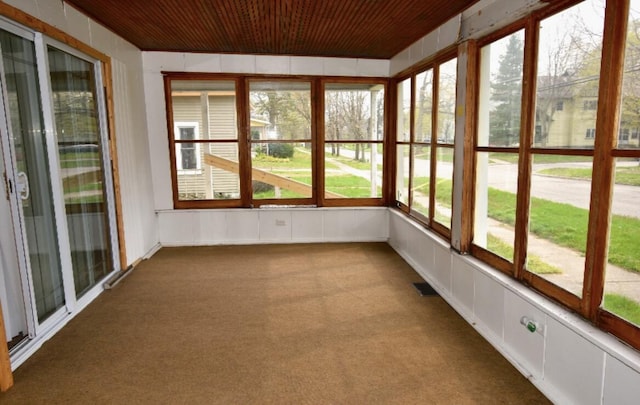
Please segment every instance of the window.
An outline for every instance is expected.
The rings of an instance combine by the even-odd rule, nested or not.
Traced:
[[[622,128],[619,130],[618,141],[620,145],[628,143],[629,139],[629,129],[627,128]]]
[[[333,82],[325,82],[324,87],[324,149],[324,171],[325,199],[332,200],[351,198],[366,199],[382,197],[384,122],[384,100],[385,96],[384,85],[379,83]]]
[[[640,318],[638,310],[640,306],[640,283],[638,283],[640,271],[640,198],[640,146],[638,140],[638,129],[640,118],[637,107],[640,94],[637,84],[640,79],[640,72],[635,69],[640,59],[640,49],[636,35],[640,22],[640,0],[631,0],[627,26],[627,35],[620,102],[619,128],[620,133],[616,147],[610,152],[613,164],[603,171],[611,168],[612,186],[612,199],[609,211],[603,210],[599,213],[609,220],[610,231],[604,285],[604,294],[598,312],[603,322],[610,324],[614,332],[632,334],[640,325]]]
[[[414,217],[448,238],[451,225],[453,160],[453,151],[455,131],[455,122],[457,59],[449,54],[440,58],[425,69],[401,80],[397,86],[396,159],[396,179],[395,192],[397,205]]]
[[[590,180],[593,167],[593,151],[597,120],[596,114],[599,79],[587,66],[600,66],[604,20],[604,2],[599,0],[589,0],[542,19],[540,24],[537,66],[539,79],[544,81],[544,86],[538,86],[536,94],[536,117],[543,130],[540,142],[534,142],[532,153],[526,158],[531,160],[530,193],[528,218],[527,257],[524,266],[525,270],[577,297],[582,297],[591,187]],[[548,105],[559,97],[583,100],[584,109],[574,114],[557,115]],[[590,23],[587,29],[583,24],[582,18],[588,16]],[[579,172],[587,181],[574,179]],[[574,136],[581,132],[594,136],[586,137]],[[563,190],[555,195],[550,190]],[[584,128],[579,133],[576,128]]]
[[[478,83],[475,152],[475,195],[471,253],[475,256],[578,312],[595,324],[639,348],[640,260],[638,245],[640,238],[640,190],[637,179],[640,174],[640,145],[638,141],[638,75],[637,68],[640,58],[637,38],[640,0],[631,0],[630,14],[622,19],[620,13],[611,15],[612,27],[618,34],[604,35],[605,0],[587,0],[568,7],[559,5],[532,14],[535,24],[517,23],[511,32],[494,34],[478,41]],[[598,99],[600,86],[621,91],[620,100],[611,97],[601,103]],[[524,54],[522,45],[529,35],[537,36],[538,51]],[[612,55],[618,55],[625,46],[624,67]],[[604,57],[614,59],[613,66],[600,63]],[[619,113],[619,121],[602,118]],[[622,43],[624,30],[628,32],[626,44]],[[608,234],[609,244],[603,241]]]
[[[410,183],[409,179],[410,175],[410,142],[412,94],[411,86],[412,82],[412,78],[408,78],[397,84],[397,109],[396,132],[396,176],[395,197],[397,201],[405,206],[409,206],[410,190]]]
[[[238,206],[240,198],[239,151],[236,105],[236,83],[231,80],[170,80],[171,92],[170,96],[174,133],[170,140],[175,150],[173,167],[174,185],[174,203],[178,209],[202,206],[204,201],[221,201],[214,203],[225,206]],[[230,203],[225,200],[235,201]]]
[[[476,176],[473,243],[475,247],[494,256],[491,264],[504,269],[512,267],[505,262],[513,262],[515,232],[517,183],[519,158],[520,130],[524,49],[524,30],[519,30],[507,36],[491,42],[480,49],[479,93],[476,150]]]
[[[176,153],[177,159],[178,169],[183,171],[200,169],[200,159],[199,148],[195,142],[181,142],[184,141],[190,141],[198,139],[198,122],[177,122],[175,126],[176,140],[182,141],[177,144],[177,149]]]
[[[281,204],[285,199],[287,204],[294,203],[311,204],[313,195],[313,181],[314,177],[312,147],[311,94],[311,83],[307,81],[249,81],[250,117],[268,122],[262,131],[253,131],[251,139],[252,196],[255,205],[275,203]]]
[[[430,68],[416,75],[414,86],[414,92],[416,96],[414,107],[414,141],[411,146],[411,165],[412,169],[411,178],[412,190],[411,209],[413,214],[428,222],[429,214],[431,187],[431,141],[434,123],[433,116],[433,87],[434,69]]]
[[[595,137],[595,128],[588,128],[586,131],[585,138],[588,139],[594,139]]]
[[[257,207],[267,205],[304,205],[329,206],[352,205],[384,205],[386,196],[383,172],[386,81],[359,78],[334,80],[315,77],[256,77],[207,74],[196,75],[175,73],[165,75],[168,112],[173,130],[169,138],[170,143],[174,204],[175,208]]]

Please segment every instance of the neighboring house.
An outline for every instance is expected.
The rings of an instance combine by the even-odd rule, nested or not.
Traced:
[[[590,148],[594,145],[596,129],[596,115],[598,103],[598,88],[588,84],[579,87],[571,84],[566,77],[555,79],[545,76],[538,78],[538,110],[536,114],[536,128],[534,145],[551,148],[557,147]],[[618,140],[620,147],[631,146],[640,147],[640,128],[627,126],[623,123],[619,129]]]
[[[173,99],[174,135],[176,140],[229,140],[237,138],[236,99],[233,93],[222,91],[173,91]],[[223,143],[176,143],[176,161],[178,177],[178,190],[180,199],[239,198],[239,175],[205,164],[204,154],[210,154],[238,162],[238,148],[235,142]],[[267,121],[251,118],[251,133],[258,133],[262,140],[266,135]]]

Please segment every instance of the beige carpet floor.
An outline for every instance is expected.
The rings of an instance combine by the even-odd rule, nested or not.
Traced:
[[[485,341],[438,296],[421,297],[411,284],[423,280],[385,243],[356,243],[344,244],[274,245],[164,248],[137,268],[114,289],[103,294],[14,372],[15,387],[0,396],[1,404],[437,404],[548,404],[548,400]]]

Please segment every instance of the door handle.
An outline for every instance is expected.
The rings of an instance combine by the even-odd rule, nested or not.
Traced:
[[[28,178],[27,174],[24,172],[18,172],[16,178],[16,190],[21,200],[25,200],[29,199],[30,193]]]

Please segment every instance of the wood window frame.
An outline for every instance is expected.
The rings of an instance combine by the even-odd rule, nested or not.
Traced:
[[[317,182],[319,190],[325,190],[325,144],[372,144],[383,145],[383,157],[381,197],[359,198],[326,198],[324,191],[318,193],[318,205],[325,207],[375,206],[388,206],[388,182],[385,175],[389,168],[388,157],[389,132],[387,123],[389,119],[389,101],[388,97],[389,85],[389,79],[385,79],[333,77],[329,78],[323,77],[319,81],[318,85],[317,110],[323,112],[317,116],[318,138],[315,154],[318,163]],[[383,86],[384,96],[383,100],[384,104],[383,119],[383,135],[381,141],[363,140],[327,141],[325,127],[325,92],[328,84],[360,84],[379,85]]]
[[[257,208],[267,205],[290,206],[341,207],[374,206],[387,206],[389,201],[390,178],[388,174],[391,144],[389,139],[390,79],[383,77],[355,77],[339,76],[333,77],[293,75],[250,75],[219,73],[195,73],[163,71],[166,106],[166,112],[173,202],[174,209],[237,208]],[[173,135],[174,123],[170,83],[175,80],[209,80],[234,81],[235,85],[238,136],[236,140],[221,140],[197,139],[195,143],[237,142],[239,154],[238,171],[240,179],[240,198],[221,200],[210,199],[194,200],[180,200],[177,189],[176,142]],[[251,141],[250,126],[250,82],[310,82],[311,121],[312,185],[312,194],[310,198],[268,199],[253,199],[252,192]],[[384,86],[384,138],[379,143],[383,145],[382,194],[380,198],[324,198],[324,87],[325,83],[341,83],[378,84]],[[347,143],[371,143],[371,141],[350,141]],[[287,140],[275,141],[283,144]]]
[[[521,145],[511,151],[519,154],[518,185],[514,250],[514,259],[512,263],[476,245],[470,244],[470,252],[474,257],[515,278],[580,315],[603,330],[616,336],[637,349],[640,349],[640,327],[625,320],[602,308],[609,239],[615,158],[623,157],[640,158],[640,149],[622,149],[617,147],[624,54],[620,49],[625,49],[629,6],[629,2],[607,0],[606,4],[597,108],[596,133],[594,149],[541,148],[532,146],[535,132],[535,109],[536,94],[537,56],[540,21],[579,3],[579,1],[562,1],[532,14],[477,41],[477,60],[482,47],[521,29],[525,29],[522,108],[521,113]],[[530,193],[533,156],[537,154],[589,156],[593,158],[593,175],[591,181],[590,204],[582,298],[557,285],[525,269],[527,250]],[[477,135],[474,131],[474,153],[496,151],[494,147],[477,147]],[[476,87],[479,85],[479,69],[476,65]],[[475,190],[475,182],[465,185]]]
[[[455,147],[454,143],[442,142],[438,140],[438,122],[439,102],[440,66],[458,57],[458,46],[452,46],[438,53],[434,57],[395,76],[391,87],[397,90],[397,85],[410,78],[410,84],[411,93],[410,98],[409,141],[398,141],[396,126],[397,120],[397,106],[399,102],[397,98],[397,91],[393,94],[394,100],[393,106],[389,109],[394,113],[389,121],[393,122],[394,143],[393,154],[393,166],[389,165],[394,179],[391,193],[395,207],[416,221],[433,231],[447,241],[451,241],[451,225],[448,227],[435,220],[436,177],[437,173],[437,155],[439,148],[450,149],[453,156]],[[416,142],[415,137],[415,105],[416,101],[415,88],[416,76],[430,69],[432,70],[432,104],[431,137],[430,142]],[[412,151],[415,145],[430,146],[429,199],[428,215],[424,215],[411,208],[413,198],[413,176],[414,170],[413,166]],[[408,204],[397,200],[395,191],[396,187],[395,180],[397,168],[395,157],[395,151],[399,145],[409,146],[409,179],[408,187],[409,191]],[[456,78],[456,82],[460,79]]]

